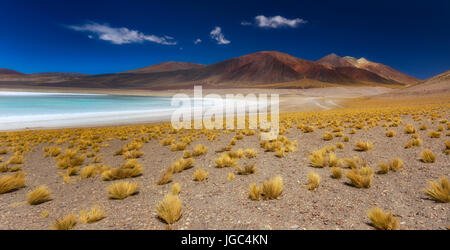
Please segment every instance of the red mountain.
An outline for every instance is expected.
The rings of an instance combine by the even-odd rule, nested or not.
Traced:
[[[9,75],[23,75],[23,73],[9,69],[4,68],[0,68],[0,74]]]
[[[185,62],[180,62],[168,61],[170,62],[165,62],[145,67],[133,70],[122,72],[123,73],[147,73],[164,72],[182,70],[195,69],[204,67],[205,65],[201,64]]]
[[[325,65],[338,68],[341,67],[350,67],[367,70],[380,76],[384,78],[404,84],[408,85],[413,84],[419,82],[419,80],[411,76],[407,75],[380,63],[371,62],[364,58],[357,59],[353,57],[345,56],[347,57],[341,57],[335,54],[331,54],[318,60],[317,62]]]

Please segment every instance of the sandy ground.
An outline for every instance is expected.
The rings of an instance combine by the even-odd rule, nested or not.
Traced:
[[[386,161],[399,156],[406,164],[400,172],[391,172],[385,175],[374,175],[373,185],[367,189],[359,189],[348,185],[345,177],[338,180],[331,178],[329,168],[318,169],[309,166],[308,153],[327,145],[333,145],[343,140],[339,137],[325,143],[321,138],[326,129],[318,129],[314,132],[305,134],[293,127],[287,137],[299,141],[298,152],[290,153],[286,158],[278,158],[271,152],[265,152],[260,148],[257,136],[247,136],[232,148],[254,148],[259,151],[256,159],[239,160],[239,166],[246,162],[256,164],[258,173],[246,176],[237,175],[233,181],[227,181],[227,174],[235,171],[230,168],[215,168],[214,159],[220,155],[214,151],[226,145],[234,134],[224,134],[212,143],[203,138],[198,139],[187,148],[191,149],[199,143],[209,146],[208,154],[195,159],[194,168],[175,174],[173,180],[181,184],[180,198],[183,202],[183,214],[180,220],[173,225],[174,229],[372,229],[365,212],[374,205],[391,211],[400,219],[400,229],[444,229],[450,226],[450,203],[438,203],[428,198],[423,191],[429,181],[444,175],[450,177],[450,156],[442,154],[446,136],[432,140],[425,131],[418,131],[423,141],[423,147],[403,149],[410,136],[403,133],[403,126],[393,128],[397,133],[397,137],[389,138],[384,135],[385,128],[379,127],[369,130],[358,130],[345,145],[344,150],[336,149],[338,158],[357,156],[367,161],[376,171],[378,161]],[[139,161],[144,167],[142,176],[126,180],[140,183],[140,193],[122,200],[109,200],[106,189],[111,182],[101,180],[99,176],[89,179],[80,179],[77,175],[70,184],[64,184],[53,158],[43,158],[42,145],[26,156],[23,170],[28,174],[26,187],[13,192],[0,195],[0,229],[49,229],[54,220],[70,213],[78,214],[80,210],[89,208],[97,204],[106,210],[106,218],[93,224],[77,224],[74,229],[163,229],[167,226],[156,217],[156,205],[170,189],[171,184],[161,186],[155,185],[162,171],[182,156],[182,152],[174,152],[153,140],[143,146],[144,155]],[[258,183],[280,174],[284,181],[284,190],[279,200],[253,201],[248,198],[250,183]],[[52,191],[52,200],[33,207],[25,202],[27,192],[42,184],[47,184]],[[110,141],[111,147],[101,149],[104,163],[116,168],[124,162],[123,156],[113,156],[113,152],[125,145],[128,141]],[[316,191],[308,191],[305,186],[309,171],[317,172],[322,178],[320,186]],[[421,163],[419,154],[425,148],[430,148],[437,156],[437,162],[432,164]],[[375,147],[367,152],[353,151],[353,145],[360,140],[371,140]],[[209,172],[209,178],[203,182],[192,181],[192,174],[199,167]],[[49,210],[49,218],[39,217],[44,210]],[[405,123],[415,123],[408,117],[402,117]],[[92,159],[88,159],[84,165],[88,165]],[[2,157],[7,160],[11,154]],[[430,128],[437,126],[428,124]]]

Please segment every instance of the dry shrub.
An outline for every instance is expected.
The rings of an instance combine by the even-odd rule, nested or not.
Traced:
[[[237,166],[235,167],[239,175],[249,175],[255,173],[256,173],[257,169],[256,170],[255,164],[244,164],[244,168],[242,169],[241,167]]]
[[[158,204],[157,209],[157,216],[163,220],[168,224],[172,224],[177,221],[178,221],[181,216],[182,212],[182,203],[178,196],[172,194],[168,194],[164,197],[163,201]]]
[[[130,150],[132,151],[127,151],[123,153],[124,160],[125,159],[135,159],[140,158],[143,154],[143,152],[136,150]]]
[[[355,144],[355,150],[358,151],[367,151],[372,149],[373,148],[373,144],[370,142],[364,142],[360,141]]]
[[[179,183],[174,183],[171,188],[171,193],[174,195],[178,195],[180,193],[181,189],[181,187]]]
[[[197,169],[193,174],[193,178],[195,181],[199,181],[200,182],[206,180],[208,177],[208,173],[202,169]]]
[[[437,201],[445,203],[450,202],[450,186],[447,177],[443,176],[439,179],[439,183],[431,181],[429,183],[429,187],[425,189],[426,194],[428,195]]]
[[[76,215],[72,214],[70,214],[68,215],[56,220],[53,224],[53,229],[58,230],[69,230],[73,228],[76,224]]]
[[[47,186],[43,185],[42,185],[29,192],[27,195],[27,200],[30,205],[37,205],[45,202],[51,200],[51,192]]]
[[[342,159],[342,161],[345,167],[353,169],[356,169],[360,163],[360,161],[359,157],[355,156],[352,158],[346,158]]]
[[[105,211],[102,209],[97,205],[95,205],[95,206],[90,209],[92,210],[81,210],[80,213],[80,218],[81,222],[86,224],[89,223],[93,223],[99,221],[105,217]]]
[[[433,130],[429,132],[429,136],[432,138],[440,138],[441,134],[441,133]]]
[[[183,153],[183,158],[191,158],[193,156],[192,152],[188,151],[189,150],[184,150]]]
[[[397,133],[393,130],[388,130],[390,131],[386,131],[385,134],[387,137],[394,137],[396,134]]]
[[[111,184],[108,188],[109,198],[114,199],[123,199],[138,192],[138,183],[133,183],[122,181],[123,182],[119,182]]]
[[[342,176],[342,169],[339,167],[332,167],[330,168],[332,175],[331,174],[332,178],[336,179],[340,179]]]
[[[405,146],[405,148],[418,147],[422,145],[422,140],[418,138],[414,139],[412,139],[409,141],[408,142]]]
[[[425,149],[421,154],[421,158],[424,163],[434,163],[436,160],[436,158],[434,154],[431,150],[427,149]]]
[[[68,169],[67,167],[66,174],[68,176],[72,176],[77,174],[80,168],[78,167],[69,167]]]
[[[379,167],[379,171],[378,169],[377,174],[387,174],[389,171],[389,166],[388,164],[384,162],[380,162],[378,165]]]
[[[250,185],[250,189],[249,194],[250,199],[255,200],[259,200],[261,199],[262,191],[262,187],[257,185],[253,183],[253,184]]]
[[[102,173],[102,179],[106,181],[121,179],[135,177],[142,175],[142,171],[143,169],[142,165],[138,164],[136,159],[134,159],[127,162],[119,168],[115,168],[107,170]]]
[[[255,149],[245,149],[245,151],[244,152],[246,157],[249,158],[253,158],[257,156],[257,150]]]
[[[171,167],[172,168],[174,173],[177,173],[187,169],[192,168],[195,160],[193,159],[195,158],[191,158],[183,159],[185,158],[180,158],[180,159],[172,164]]]
[[[266,199],[278,199],[281,194],[283,190],[283,181],[281,176],[277,176],[272,179],[264,182],[263,181],[262,192],[265,200]]]
[[[98,164],[100,165],[90,165],[82,168],[80,174],[81,178],[86,179],[84,178],[89,178],[93,177],[98,174],[100,174],[110,169],[110,167],[102,164]]]
[[[13,191],[18,189],[24,186],[26,181],[25,174],[24,172],[18,172],[12,175],[6,175],[1,177],[0,180],[0,194],[1,194]]]
[[[336,144],[336,147],[340,149],[344,149],[344,144],[340,142]]]
[[[402,167],[403,169],[403,161],[399,158],[397,157],[393,159],[389,162],[389,166],[390,170],[394,171],[395,172],[401,169]]]
[[[237,160],[236,158],[232,158],[227,154],[223,153],[220,157],[215,159],[216,166],[219,168],[228,167],[233,167],[237,164]]]
[[[322,140],[328,141],[333,139],[333,135],[331,133],[327,132],[325,132],[322,137],[324,139]]]
[[[207,153],[208,149],[207,147],[201,144],[197,145],[194,149],[192,154],[194,155],[192,156],[199,156],[203,155]]]
[[[410,134],[412,134],[416,132],[416,131],[415,127],[411,124],[407,124],[409,125],[406,125],[404,129],[405,131],[405,133]]]
[[[362,167],[360,170],[354,169],[351,170],[346,173],[346,177],[350,180],[350,184],[355,187],[360,188],[369,188],[371,185],[372,181],[372,177],[373,177],[371,169],[368,167]]]
[[[173,168],[169,167],[164,173],[158,181],[157,184],[159,185],[163,185],[168,183],[171,182],[173,175]]]
[[[231,172],[230,172],[227,177],[227,180],[230,181],[234,180],[235,178],[235,174]]]
[[[308,176],[308,183],[307,185],[309,190],[315,190],[319,185],[321,180],[319,175],[315,173],[311,172],[310,172]]]
[[[371,221],[372,225],[376,228],[382,230],[394,230],[398,229],[399,222],[398,219],[393,217],[392,212],[384,213],[380,208],[376,207],[371,209],[367,212],[367,215]]]

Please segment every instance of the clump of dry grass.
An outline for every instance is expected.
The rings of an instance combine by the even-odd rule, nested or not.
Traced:
[[[397,157],[393,159],[389,162],[389,166],[390,170],[394,171],[395,172],[401,169],[402,167],[403,169],[403,161],[399,158]]]
[[[386,131],[385,134],[387,137],[394,137],[396,134],[397,133],[393,130],[388,130],[390,131]]]
[[[340,149],[344,149],[344,147],[345,147],[343,143],[340,142],[336,144],[336,147]]]
[[[325,132],[322,136],[323,140],[328,141],[333,139],[333,134],[329,133],[330,132]]]
[[[218,168],[229,167],[234,167],[237,163],[237,159],[235,158],[230,157],[229,155],[224,153],[220,157],[215,159],[215,162]]]
[[[102,179],[106,181],[121,179],[135,177],[142,175],[142,169],[143,169],[142,165],[138,164],[136,160],[131,162],[129,161],[123,165],[119,168],[115,168],[107,170],[102,173]]]
[[[194,155],[191,154],[193,153],[187,150],[184,150],[183,153],[183,158],[190,158]]]
[[[111,184],[108,188],[109,198],[114,199],[123,199],[138,192],[138,183],[133,183],[122,181],[124,182],[119,182]]]
[[[249,175],[255,173],[256,173],[257,169],[256,170],[255,164],[244,164],[244,168],[242,169],[241,167],[237,166],[235,167],[239,175]]]
[[[446,140],[445,145],[444,153],[447,155],[449,155],[450,153],[450,140]]]
[[[49,215],[49,211],[48,210],[44,210],[43,212],[42,210],[41,217],[42,218],[47,218]]]
[[[318,174],[311,172],[310,172],[308,176],[308,181],[307,185],[309,190],[315,190],[319,186],[321,178],[320,177]]]
[[[193,159],[195,158],[191,158],[183,159],[185,158],[180,158],[180,159],[172,164],[171,167],[172,168],[174,173],[178,173],[187,169],[192,168],[195,160]]]
[[[68,215],[56,220],[52,225],[53,229],[58,230],[69,230],[73,228],[76,224],[76,215],[72,214],[70,214]]]
[[[336,179],[340,179],[342,176],[342,169],[339,167],[331,167],[330,170],[332,174],[331,173],[332,178]]]
[[[90,209],[92,210],[81,210],[80,213],[79,217],[81,221],[81,222],[86,224],[89,223],[93,223],[99,221],[105,217],[105,212],[100,206],[96,205],[95,206]]]
[[[171,193],[174,195],[178,195],[180,193],[181,189],[181,187],[179,183],[174,183],[171,188]]]
[[[194,148],[194,149],[192,153],[193,156],[199,156],[203,155],[207,153],[208,149],[207,147],[201,144],[200,144],[198,145]]]
[[[261,199],[262,191],[262,187],[257,185],[254,183],[250,185],[250,189],[249,194],[250,199],[255,200],[259,200]]]
[[[437,131],[432,130],[429,132],[429,136],[432,138],[440,138],[441,134],[441,133]]]
[[[360,161],[359,157],[355,156],[352,158],[346,158],[342,159],[342,161],[345,167],[353,169],[357,168],[360,163]]]
[[[90,165],[82,168],[80,174],[80,175],[82,179],[94,177],[95,175],[103,173],[105,171],[109,170],[110,168],[109,166],[101,164],[97,164],[99,165]]]
[[[62,154],[57,157],[57,167],[60,169],[66,169],[70,167],[73,167],[82,165],[85,159],[85,157],[83,156],[78,156],[78,150],[72,150],[68,149]]]
[[[404,129],[405,133],[410,134],[412,134],[416,132],[416,131],[415,127],[411,124],[407,124],[409,125],[406,125]]]
[[[379,167],[379,171],[378,169],[377,174],[387,174],[389,171],[389,166],[388,164],[384,162],[380,162],[378,165]]]
[[[343,136],[343,141],[346,142],[347,142],[351,139],[350,138],[349,136],[345,136],[344,138]]]
[[[450,185],[448,180],[447,177],[443,176],[439,179],[439,183],[431,181],[429,183],[429,187],[425,189],[426,194],[428,195],[437,201],[445,203],[450,202]]]
[[[227,177],[227,180],[230,181],[234,180],[235,178],[235,174],[231,172],[230,172]]]
[[[397,218],[393,217],[392,212],[384,213],[380,208],[376,207],[371,209],[367,212],[367,215],[371,221],[372,225],[376,228],[382,230],[394,230],[398,229],[399,222]]]
[[[66,175],[68,176],[72,176],[77,174],[80,168],[78,167],[70,167],[66,169]]]
[[[421,154],[421,158],[424,163],[434,163],[436,160],[436,158],[434,154],[431,150],[427,149],[425,149]]]
[[[350,184],[355,187],[360,188],[369,188],[371,185],[373,176],[370,167],[362,167],[360,170],[356,169],[351,170],[346,173],[346,177],[350,180]]]
[[[43,185],[42,185],[29,192],[27,195],[27,200],[30,205],[37,205],[45,202],[51,200],[51,192],[47,186]]]
[[[355,144],[355,150],[358,151],[367,151],[372,149],[373,148],[373,144],[370,142],[364,142],[360,141]]]
[[[200,182],[206,180],[208,177],[208,173],[202,169],[198,169],[194,172],[193,177],[193,179]]]
[[[283,190],[283,181],[281,176],[277,176],[272,179],[264,182],[263,181],[262,192],[265,199],[278,199],[281,194]]]
[[[158,181],[157,184],[159,185],[163,185],[168,183],[172,180],[173,174],[173,170],[170,166],[164,173]]]
[[[49,146],[51,147],[44,147],[44,156],[46,157],[50,157],[48,156],[54,157],[58,156],[62,152],[61,148],[53,146]]]
[[[6,175],[1,177],[0,180],[0,194],[1,194],[13,191],[18,189],[24,186],[26,181],[25,175],[26,174],[22,172],[18,172],[12,175]]]
[[[418,138],[414,139],[412,139],[409,141],[408,142],[405,146],[405,148],[418,147],[422,145],[422,140]]]
[[[421,125],[419,129],[422,130],[427,130],[427,126],[423,124],[424,125]]]
[[[159,203],[156,209],[157,209],[157,216],[163,220],[168,224],[172,224],[177,221],[178,221],[181,216],[182,212],[182,203],[178,196],[176,195],[171,194],[167,194],[164,198],[162,202]]]
[[[249,158],[253,158],[257,156],[257,150],[255,149],[245,149],[244,152],[246,157]]]

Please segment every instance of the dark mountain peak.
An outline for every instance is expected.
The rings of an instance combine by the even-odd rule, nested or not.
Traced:
[[[23,75],[23,73],[13,70],[5,68],[0,68],[0,74],[15,75]]]
[[[121,73],[148,73],[165,72],[194,69],[205,67],[207,65],[194,63],[187,62],[167,61],[168,62],[164,62],[137,69],[123,72]]]

